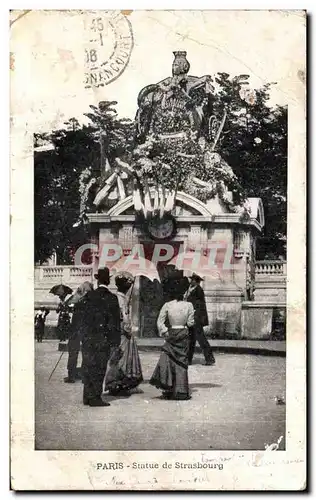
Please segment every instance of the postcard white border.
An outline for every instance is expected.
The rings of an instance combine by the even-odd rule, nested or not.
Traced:
[[[222,489],[253,490],[287,490],[303,488],[305,476],[305,348],[305,222],[306,218],[305,181],[306,161],[305,138],[305,88],[298,82],[297,101],[289,106],[289,180],[288,290],[287,389],[287,426],[288,432],[287,451],[268,455],[261,452],[208,452],[208,456],[215,456],[226,464],[223,471],[212,472],[207,482],[194,482],[194,475],[190,479],[190,483],[179,484],[180,479],[189,480],[188,473],[174,477],[174,472],[157,474],[158,486],[149,472],[140,478],[131,478],[125,470],[122,485],[107,485],[105,479],[97,476],[91,464],[110,459],[114,455],[116,460],[152,460],[153,455],[163,461],[181,455],[182,461],[200,460],[200,452],[54,452],[34,451],[34,408],[30,389],[34,386],[34,365],[33,356],[25,356],[25,352],[33,352],[33,290],[33,265],[33,253],[31,228],[33,224],[33,199],[32,182],[33,176],[32,133],[25,133],[25,121],[11,130],[11,214],[12,218],[11,231],[11,392],[12,439],[11,449],[12,461],[12,486],[17,489],[51,489],[55,490],[80,489],[84,490],[99,489],[142,490],[175,489],[214,490]]]

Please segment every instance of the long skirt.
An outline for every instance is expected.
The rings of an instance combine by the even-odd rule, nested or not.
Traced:
[[[177,329],[170,328],[157,365],[151,378],[149,383],[154,386],[166,392],[171,397],[177,399],[184,399],[189,398],[188,367],[189,336],[187,328]]]
[[[143,380],[142,370],[137,345],[133,336],[128,338],[124,336],[120,346],[114,350],[109,361],[109,368],[105,378],[105,390],[115,391],[132,389],[137,387]]]
[[[61,312],[59,315],[57,325],[57,336],[60,341],[64,341],[68,339],[71,333],[71,328],[70,317],[68,313]]]

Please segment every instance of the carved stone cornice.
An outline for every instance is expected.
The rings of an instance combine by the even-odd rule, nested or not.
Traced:
[[[240,214],[223,214],[221,215],[205,216],[199,215],[179,216],[175,217],[178,224],[199,224],[230,225],[236,225],[249,227],[261,232],[261,227],[257,219],[251,218],[246,221],[240,221]],[[116,222],[127,223],[135,223],[135,215],[112,215],[101,213],[88,213],[87,216],[89,223],[100,224]]]

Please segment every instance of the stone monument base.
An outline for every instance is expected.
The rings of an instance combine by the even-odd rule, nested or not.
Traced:
[[[247,301],[242,303],[241,320],[241,338],[258,340],[256,339],[265,340],[278,339],[280,336],[280,340],[284,340],[286,333],[286,304],[274,304],[270,302],[263,303],[254,301]]]
[[[146,258],[151,259],[156,247],[156,264],[171,265],[183,270],[186,276],[191,276],[194,271],[203,278],[202,286],[204,290],[209,320],[209,335],[223,338],[241,338],[242,327],[241,323],[242,303],[250,297],[254,283],[255,257],[255,242],[264,225],[262,201],[258,198],[250,198],[247,202],[249,206],[248,216],[244,217],[241,213],[230,211],[217,197],[205,203],[186,193],[177,191],[173,213],[176,225],[176,230],[172,237],[157,241],[151,237],[145,222],[141,225],[137,223],[133,196],[129,196],[120,201],[106,213],[90,213],[86,215],[94,231],[94,238],[96,245],[100,250],[95,254],[94,267],[98,268],[108,264],[103,257],[107,253],[101,250],[107,249],[112,242],[118,242],[125,257],[135,252],[135,248],[141,247]],[[144,287],[144,280],[138,277],[135,282],[131,304],[132,314],[132,331],[136,337],[157,337],[156,320],[162,304],[159,297],[160,293],[150,281]],[[164,252],[167,252],[173,249],[166,260]],[[150,194],[153,200],[156,192],[151,190]]]
[[[209,321],[209,325],[206,330],[208,336],[218,338],[241,338],[241,312],[243,296],[242,292],[232,284],[214,288],[205,289],[205,296]]]

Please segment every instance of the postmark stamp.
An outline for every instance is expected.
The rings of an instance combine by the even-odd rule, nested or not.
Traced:
[[[117,79],[123,73],[129,62],[133,47],[133,35],[131,23],[121,11],[108,11],[104,12],[95,12],[88,16],[86,26],[86,30],[88,37],[88,41],[85,50],[85,88],[101,87],[107,85]]]

